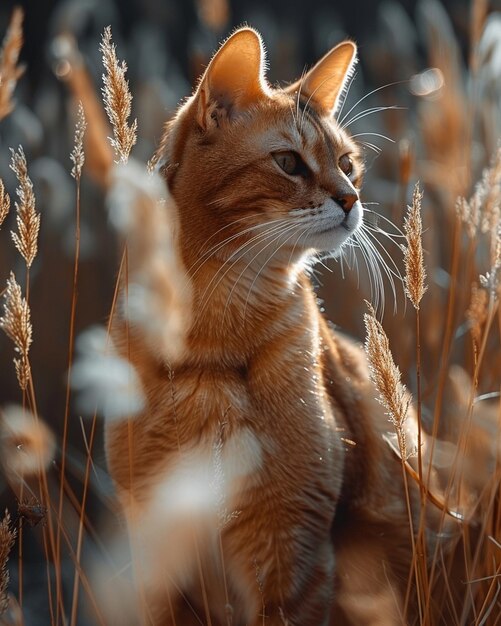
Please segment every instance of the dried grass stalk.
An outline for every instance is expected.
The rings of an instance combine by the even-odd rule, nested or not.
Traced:
[[[394,362],[390,349],[388,338],[381,324],[376,318],[374,308],[368,302],[369,313],[364,315],[364,319],[366,330],[366,336],[365,349],[369,363],[370,376],[379,394],[379,400],[386,410],[390,421],[393,425],[397,434],[399,447],[402,459],[406,461],[410,455],[407,448],[405,424],[411,400],[411,397],[406,388],[401,382],[401,372]]]
[[[7,564],[10,552],[13,546],[16,535],[16,530],[11,528],[10,517],[9,513],[6,510],[3,519],[0,523],[0,617],[6,612],[9,602],[7,591],[10,579]]]
[[[19,54],[23,44],[23,37],[22,24],[24,15],[23,11],[20,7],[16,7],[13,11],[8,29],[4,39],[0,53],[0,120],[7,116],[13,109],[12,95],[18,80],[24,71],[23,67],[18,65]]]
[[[466,316],[470,324],[470,328],[475,345],[480,345],[482,327],[487,318],[488,310],[488,295],[486,289],[480,289],[475,282],[472,286],[472,290],[470,304],[466,314]]]
[[[407,215],[404,222],[404,228],[407,244],[404,248],[404,258],[406,271],[404,280],[406,293],[416,310],[419,310],[420,302],[427,289],[425,282],[426,274],[424,266],[422,244],[422,232],[421,205],[423,194],[419,188],[419,182],[414,186],[412,205],[408,207]]]
[[[11,150],[12,157],[10,167],[14,172],[19,182],[19,185],[16,191],[19,201],[15,203],[17,215],[16,220],[19,233],[11,232],[12,238],[16,247],[25,260],[28,268],[30,267],[37,253],[37,249],[38,235],[40,227],[40,215],[35,212],[35,199],[32,182],[28,175],[26,159],[22,146],[19,146],[18,151]]]
[[[30,310],[27,301],[22,297],[21,288],[17,282],[12,271],[10,277],[7,281],[7,287],[4,296],[5,300],[4,305],[4,315],[0,319],[0,326],[13,342],[15,346],[15,351],[20,355],[20,359],[14,359],[15,368],[20,387],[24,390],[27,388],[30,376],[29,349],[32,342],[32,327],[30,319]]]
[[[478,67],[478,52],[477,48],[483,33],[488,12],[489,4],[488,0],[474,0],[471,4],[470,37],[470,64],[473,71],[476,71]]]
[[[78,105],[77,120],[75,130],[74,148],[70,155],[70,158],[73,163],[71,174],[78,182],[81,177],[81,173],[85,160],[85,155],[83,145],[84,136],[87,125],[83,106],[81,100]]]
[[[10,209],[10,198],[8,194],[5,190],[4,183],[0,178],[0,227],[4,221],[7,216]]]
[[[112,41],[111,27],[107,26],[104,31],[100,47],[103,57],[103,63],[106,71],[103,75],[104,86],[102,92],[106,111],[113,128],[114,137],[109,139],[115,151],[119,161],[126,163],[129,157],[130,152],[137,139],[137,119],[135,119],[129,127],[128,122],[131,112],[132,95],[129,90],[128,82],[125,77],[127,66],[125,61],[119,62],[117,58],[115,46]]]

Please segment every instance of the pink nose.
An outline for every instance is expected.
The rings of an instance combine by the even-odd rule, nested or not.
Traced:
[[[358,201],[358,195],[355,193],[347,193],[333,198],[341,207],[345,213],[349,213],[353,206],[356,201]]]

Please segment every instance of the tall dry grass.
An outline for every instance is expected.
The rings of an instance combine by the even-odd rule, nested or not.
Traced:
[[[423,190],[416,185],[406,217],[398,219],[405,242],[397,260],[404,274],[402,289],[412,306],[394,316],[389,306],[381,321],[372,307],[365,316],[367,354],[375,385],[397,437],[402,476],[408,495],[410,480],[419,484],[422,512],[416,527],[409,496],[406,501],[414,556],[409,564],[408,600],[416,596],[420,625],[496,626],[501,620],[501,401],[501,313],[499,304],[501,277],[501,149],[493,143],[488,119],[479,102],[478,83],[487,60],[480,52],[487,14],[485,0],[472,2],[471,43],[467,68],[463,68],[444,18],[432,2],[427,22],[429,63],[444,79],[437,97],[421,101],[418,108],[421,158],[410,141],[401,141],[396,169],[400,172],[400,215],[404,213],[409,183],[419,177]],[[133,593],[122,579],[112,547],[94,527],[88,516],[89,491],[97,470],[94,457],[98,405],[104,396],[91,396],[91,431],[84,431],[86,456],[76,471],[68,449],[79,275],[81,177],[90,174],[106,189],[126,189],[127,204],[119,194],[110,202],[114,227],[122,246],[109,320],[123,314],[125,324],[136,324],[166,359],[181,345],[190,298],[180,298],[182,277],[175,258],[163,255],[165,247],[172,251],[170,215],[153,180],[137,164],[127,163],[137,138],[137,120],[130,121],[132,102],[124,62],[119,62],[109,27],[100,45],[105,69],[102,106],[76,50],[66,79],[73,94],[80,100],[71,161],[75,187],[75,245],[68,348],[65,413],[57,444],[37,410],[36,387],[28,359],[37,320],[30,317],[30,269],[37,255],[40,218],[22,146],[12,153],[12,168],[19,182],[16,205],[16,229],[11,238],[26,264],[24,290],[12,273],[3,292],[4,310],[0,325],[12,341],[16,352],[14,363],[20,389],[20,407],[5,409],[0,424],[0,442],[7,480],[20,503],[46,512],[46,522],[32,530],[17,516],[18,587],[7,596],[9,555],[16,537],[8,515],[0,524],[0,622],[22,624],[24,603],[23,550],[25,532],[35,532],[45,561],[50,625],[77,624],[83,611],[97,624],[110,624],[110,594],[104,600],[90,579],[95,571],[83,558],[86,539],[96,547],[98,567],[125,586],[125,595]],[[78,367],[82,389],[100,377],[107,394],[127,389],[127,403],[141,405],[141,388],[110,340],[110,327],[89,337],[94,361]],[[0,57],[0,119],[13,110],[13,89],[22,72],[17,62],[22,41],[22,12],[16,9]],[[458,532],[428,552],[425,517],[429,506],[440,512],[438,535],[450,533],[450,515],[456,515]],[[355,332],[360,329],[349,325],[362,300],[352,276],[341,285],[346,297],[347,328]],[[412,401],[417,414],[418,432],[416,447],[408,445],[406,424]],[[0,225],[10,210],[10,198],[0,180]],[[72,565],[71,593],[64,594],[63,562],[67,558]],[[152,325],[138,305],[146,296],[156,314]],[[116,504],[102,497],[109,518],[116,518]],[[145,265],[153,269],[148,285],[140,282]],[[127,302],[119,302],[119,285],[126,284]],[[482,158],[474,158],[473,145],[483,145]],[[106,146],[106,113],[113,135]],[[78,489],[68,474],[79,474]],[[110,144],[116,160],[126,169],[115,168]],[[125,603],[132,616],[138,608]],[[343,312],[335,311],[333,318],[342,320]],[[439,485],[443,498],[433,491]]]

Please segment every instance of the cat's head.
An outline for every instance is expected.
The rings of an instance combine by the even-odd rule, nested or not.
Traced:
[[[214,249],[214,254],[226,257],[239,253],[257,253],[262,249],[292,254],[292,250],[337,251],[361,223],[362,211],[359,195],[362,173],[362,165],[357,146],[335,120],[338,103],[356,62],[356,45],[347,40],[334,48],[297,82],[285,88],[270,88],[264,77],[265,55],[260,35],[250,28],[242,28],[229,37],[213,58],[202,77],[195,92],[167,125],[159,155],[172,194],[179,208],[181,227],[181,241],[201,250]]]

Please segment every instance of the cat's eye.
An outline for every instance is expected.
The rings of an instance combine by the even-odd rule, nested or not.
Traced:
[[[280,152],[272,153],[274,160],[285,173],[292,176],[301,176],[305,177],[309,175],[309,170],[299,154],[293,151],[284,151]]]
[[[346,176],[350,176],[352,174],[353,170],[353,164],[352,160],[347,153],[346,155],[341,156],[338,163],[341,170]]]

